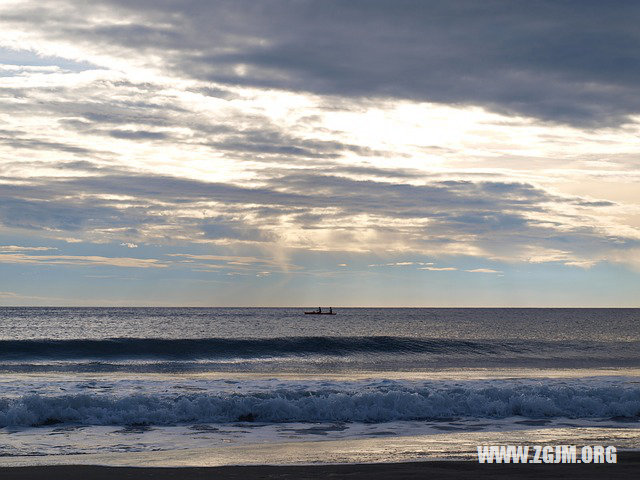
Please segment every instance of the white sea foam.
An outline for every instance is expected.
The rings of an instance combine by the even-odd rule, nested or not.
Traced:
[[[77,386],[71,394],[43,393],[13,395],[0,399],[0,427],[15,426],[37,426],[59,424],[104,425],[175,425],[189,423],[221,423],[243,421],[266,423],[307,422],[386,422],[390,421],[448,419],[453,417],[498,419],[519,416],[533,419],[566,417],[575,419],[623,417],[633,421],[640,419],[640,388],[626,383],[545,380],[541,381],[515,381],[504,380],[487,382],[282,382],[274,381],[243,384],[215,382],[176,386],[162,381],[148,390],[131,384],[128,389]]]

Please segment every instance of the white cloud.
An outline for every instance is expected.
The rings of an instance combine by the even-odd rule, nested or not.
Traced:
[[[504,273],[502,272],[494,269],[486,268],[477,268],[475,269],[465,270],[465,272],[474,273],[482,273],[497,274]]]
[[[44,251],[57,250],[57,248],[51,247],[31,247],[11,245],[0,245],[0,253],[9,252],[35,251]]]
[[[428,267],[423,267],[419,268],[420,270],[439,271],[454,271],[458,270],[457,268],[453,267],[440,267],[426,266]]]
[[[30,255],[14,253],[4,253],[0,255],[0,263],[25,264],[73,265],[80,266],[109,266],[135,268],[164,268],[168,265],[156,259],[144,259],[140,258],[120,257],[87,256],[73,255]]]

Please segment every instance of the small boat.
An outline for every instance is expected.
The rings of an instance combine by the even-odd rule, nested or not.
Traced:
[[[320,307],[316,310],[312,311],[307,311],[303,312],[306,314],[325,315],[336,315],[336,312],[333,312],[332,308],[330,306],[329,311],[324,311],[324,313]]]

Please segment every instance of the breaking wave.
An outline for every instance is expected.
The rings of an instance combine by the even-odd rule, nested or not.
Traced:
[[[383,422],[403,420],[431,420],[461,417],[484,418],[505,418],[515,416],[534,418],[603,418],[622,417],[636,421],[640,420],[640,389],[620,386],[564,386],[544,385],[509,385],[477,387],[461,386],[448,386],[444,387],[362,386],[358,388],[320,388],[313,390],[294,388],[283,388],[265,392],[243,393],[201,393],[185,395],[167,395],[163,394],[118,396],[82,394],[58,396],[33,395],[0,399],[0,427],[15,426],[39,426],[59,424],[104,425],[173,425],[189,423],[224,423],[242,421],[252,421],[265,423],[304,422]]]

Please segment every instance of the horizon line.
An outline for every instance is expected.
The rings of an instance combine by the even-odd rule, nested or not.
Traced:
[[[339,306],[335,307],[331,305],[323,308],[344,309],[456,309],[640,309],[640,306],[610,306],[606,305],[602,306],[520,306],[516,305],[510,306],[374,306]],[[174,308],[209,309],[220,308],[283,309],[297,309],[318,308],[310,305],[300,306],[264,306],[214,305],[208,306],[182,305],[0,305],[0,308]]]

